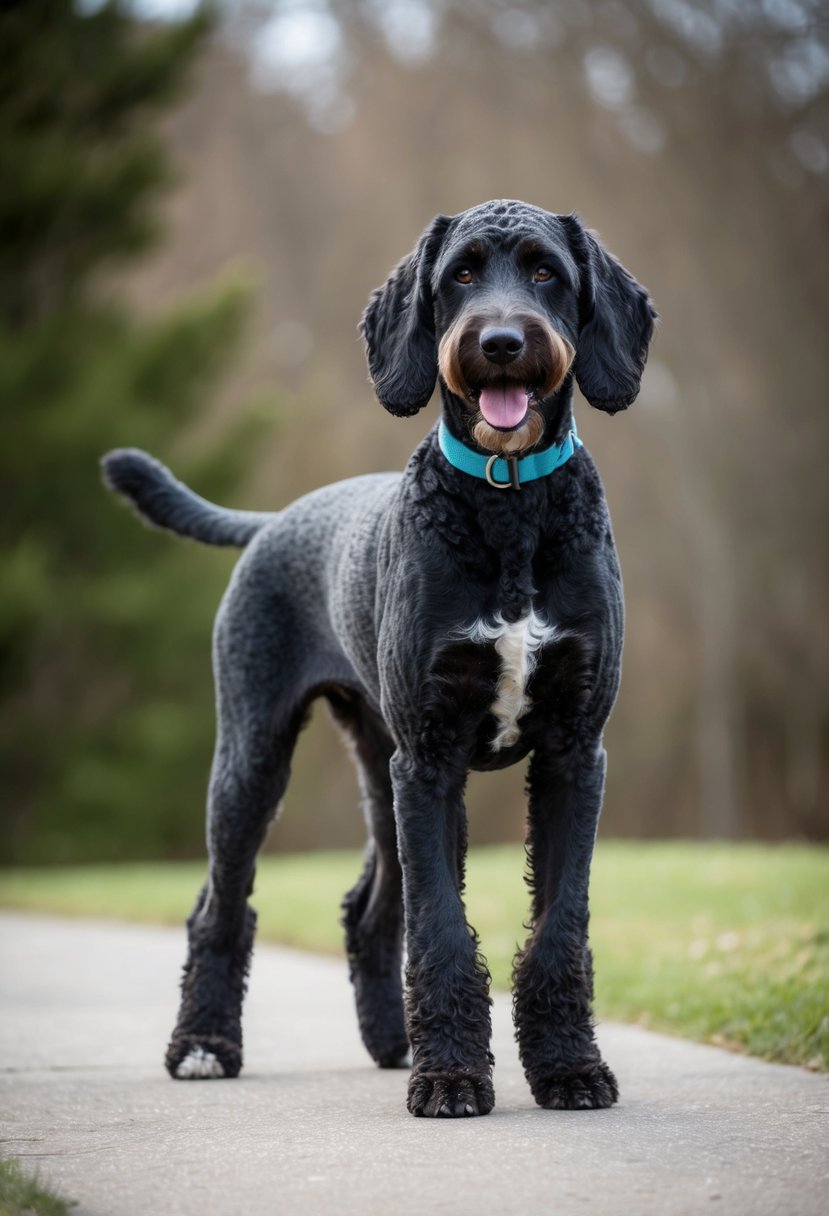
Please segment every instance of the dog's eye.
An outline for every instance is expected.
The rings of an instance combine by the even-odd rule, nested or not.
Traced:
[[[455,280],[459,283],[465,285],[472,283],[473,279],[473,273],[469,267],[463,266],[455,271]]]
[[[547,282],[553,279],[555,276],[553,269],[549,266],[545,264],[541,264],[536,269],[533,277],[535,282]]]

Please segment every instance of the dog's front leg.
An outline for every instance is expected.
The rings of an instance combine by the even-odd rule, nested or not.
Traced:
[[[407,955],[407,1029],[414,1057],[408,1096],[408,1109],[417,1116],[461,1117],[488,1113],[495,1102],[491,1074],[489,974],[478,954],[476,934],[467,923],[461,896],[466,843],[466,821],[462,795],[465,773],[450,774],[397,751],[391,763],[396,818],[403,875]]]
[[[593,986],[592,961],[588,943],[588,891],[589,873],[603,790],[605,766],[605,752],[599,744],[576,748],[564,755],[542,749],[536,751],[529,769],[529,838],[530,882],[533,894],[532,931],[523,952],[517,958],[514,973],[514,1012],[521,1059],[536,1102],[545,1108],[572,1109],[609,1107],[619,1094],[614,1076],[602,1060],[593,1033],[592,1008]]]

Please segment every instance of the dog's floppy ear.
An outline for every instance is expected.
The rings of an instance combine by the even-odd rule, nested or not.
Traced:
[[[581,392],[591,405],[612,414],[628,407],[637,397],[657,314],[646,291],[613,256],[608,253],[592,233],[585,231],[575,215],[561,217],[568,232],[572,251],[578,263],[581,276],[579,307],[580,330],[576,348],[574,371]]]
[[[440,215],[426,228],[414,250],[397,265],[384,285],[373,291],[359,327],[365,343],[370,376],[380,403],[394,415],[412,416],[427,404],[434,390],[437,377],[437,356],[432,293],[430,279],[436,256],[452,217]]]

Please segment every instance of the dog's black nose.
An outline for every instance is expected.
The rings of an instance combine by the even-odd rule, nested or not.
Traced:
[[[514,360],[522,351],[524,344],[524,336],[518,329],[507,327],[489,327],[480,334],[480,347],[487,359],[497,364],[505,365]]]

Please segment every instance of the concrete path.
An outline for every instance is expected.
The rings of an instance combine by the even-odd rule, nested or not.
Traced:
[[[0,1156],[16,1156],[78,1202],[77,1216],[325,1216],[358,1213],[362,1216],[513,1216],[666,1216],[707,1213],[729,1216],[825,1216],[829,1209],[829,1086],[825,1078],[612,1024],[600,1028],[602,1047],[620,1082],[623,1098],[615,1109],[597,1112],[546,1112],[534,1107],[512,1041],[508,999],[499,997],[495,1007],[496,1109],[489,1117],[464,1120],[415,1120],[404,1111],[405,1073],[375,1070],[359,1043],[344,964],[271,947],[256,951],[246,1014],[246,1067],[239,1081],[171,1082],[160,1062],[174,1016],[184,937],[179,931],[0,914]]]

